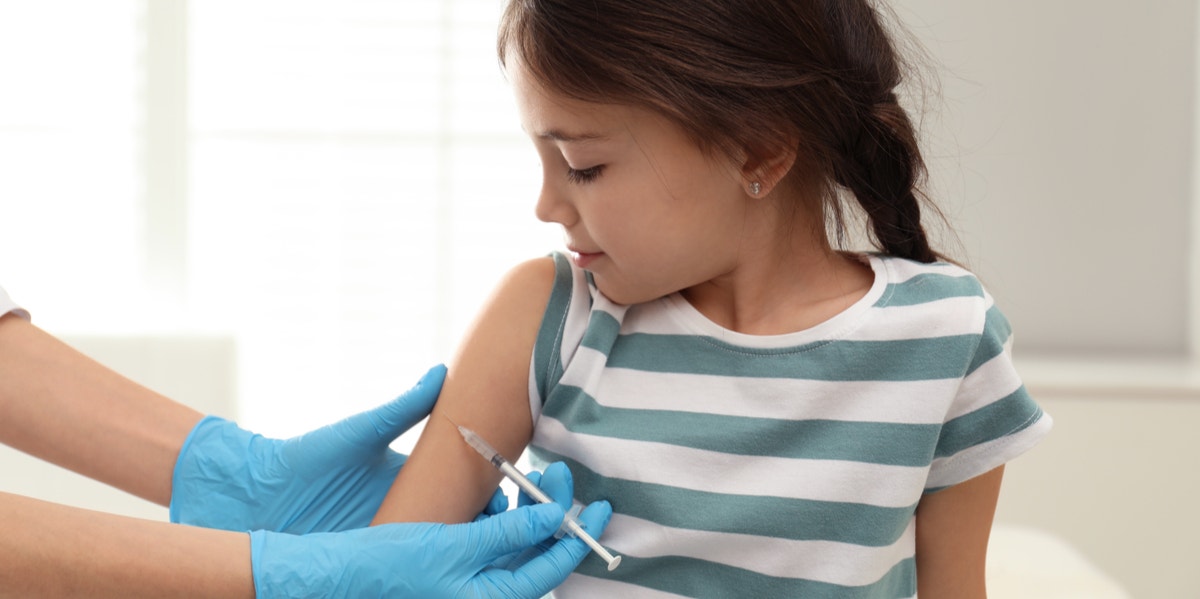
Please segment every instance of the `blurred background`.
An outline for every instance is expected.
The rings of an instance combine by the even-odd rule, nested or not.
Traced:
[[[509,266],[560,247],[559,231],[532,216],[541,173],[495,58],[494,36],[500,0],[0,0],[0,282],[39,325],[150,387],[268,435],[290,436],[391,398],[447,356],[481,301]],[[1200,212],[1197,199],[1197,45],[1200,23],[1196,2],[897,0],[893,5],[924,76],[905,95],[921,125],[931,172],[930,192],[954,227],[940,234],[945,248],[980,274],[1016,329],[1016,356],[1029,387],[1057,423],[1044,444],[1010,465],[997,519],[1014,530],[1042,532],[1134,597],[1198,597],[1200,450],[1192,429],[1200,420]],[[147,517],[165,518],[165,511],[9,453],[0,453],[0,489]]]

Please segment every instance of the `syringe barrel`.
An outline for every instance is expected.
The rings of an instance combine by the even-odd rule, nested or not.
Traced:
[[[498,466],[499,470],[510,480],[514,482],[524,492],[539,503],[550,503],[554,501],[547,495],[536,485],[508,462],[501,457],[501,462]]]

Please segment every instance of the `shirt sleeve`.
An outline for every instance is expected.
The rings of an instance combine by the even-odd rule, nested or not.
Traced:
[[[1031,397],[1016,371],[1011,359],[1012,331],[1007,320],[986,294],[986,312],[980,340],[942,427],[926,486],[926,492],[937,491],[985,473],[1009,461],[1032,448],[1050,431],[1052,420]]]
[[[0,286],[0,316],[1,316],[11,313],[24,319],[29,320],[30,316],[28,312],[17,305],[13,302],[4,289]]]

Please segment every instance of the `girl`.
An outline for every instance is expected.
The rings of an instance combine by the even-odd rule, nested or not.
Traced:
[[[513,460],[528,445],[537,463],[565,460],[576,477],[578,501],[609,500],[615,513],[602,541],[624,560],[612,573],[594,555],[558,590],[559,596],[862,597],[983,598],[985,550],[1005,462],[1033,446],[1051,425],[1026,392],[1009,359],[1010,328],[976,278],[932,250],[922,225],[917,183],[924,171],[912,124],[895,97],[902,68],[877,8],[869,0],[511,0],[502,19],[497,49],[518,101],[521,119],[543,162],[543,182],[537,217],[563,226],[568,253],[520,264],[501,282],[456,354],[435,412],[376,520],[465,522],[483,508],[500,476],[462,441],[450,421],[471,427]],[[829,239],[842,239],[843,200],[860,208],[876,251],[851,253]]]

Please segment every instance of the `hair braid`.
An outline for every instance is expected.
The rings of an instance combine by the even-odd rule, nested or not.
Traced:
[[[838,84],[851,102],[860,108],[852,114],[857,122],[841,128],[842,142],[832,144],[835,150],[831,158],[835,180],[851,192],[868,219],[874,244],[886,253],[923,262],[934,262],[940,257],[931,247],[922,222],[922,199],[919,189],[926,172],[913,124],[904,108],[899,104],[895,91],[903,77],[903,71],[892,41],[881,22],[881,16],[871,2],[846,2],[842,0],[827,0],[826,15],[836,29],[843,32],[840,53],[842,65]]]
[[[939,257],[930,246],[922,221],[918,184],[924,173],[924,166],[911,123],[905,111],[892,97],[875,105],[863,116],[855,136],[841,147],[841,155],[835,159],[834,169],[837,182],[849,190],[868,218],[872,236],[877,246],[886,253],[923,262],[935,262]]]

